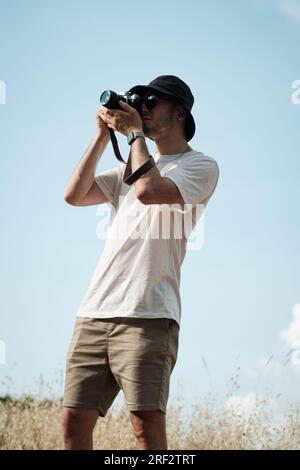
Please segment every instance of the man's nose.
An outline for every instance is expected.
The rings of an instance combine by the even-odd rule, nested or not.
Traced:
[[[148,109],[146,105],[145,106],[145,102],[143,99],[141,108],[143,113],[148,113]]]

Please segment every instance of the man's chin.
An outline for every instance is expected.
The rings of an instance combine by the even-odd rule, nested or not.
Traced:
[[[148,127],[147,124],[143,123],[143,131],[145,135],[147,138],[151,138],[154,139],[154,135],[152,134],[154,134],[153,130]]]

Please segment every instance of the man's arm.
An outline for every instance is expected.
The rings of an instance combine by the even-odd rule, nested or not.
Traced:
[[[183,204],[183,200],[179,191],[175,183],[169,179],[161,176],[159,171],[155,166],[142,175],[134,184],[137,198],[144,204],[169,203],[169,204],[178,203]],[[102,107],[100,111],[101,118],[114,130],[120,132],[127,137],[131,131],[143,131],[143,126],[142,119],[136,110],[126,103],[120,101],[121,110],[113,110]],[[144,139],[138,138],[131,144],[131,173],[149,160],[149,152]],[[126,165],[130,164],[129,160]]]
[[[161,176],[159,171],[156,167],[152,168],[134,183],[137,196],[143,204],[180,204],[183,208],[185,204],[196,204],[207,203],[209,199],[215,190],[219,177],[219,168],[217,162],[213,158],[203,154],[198,156],[197,154],[187,159],[183,159],[180,165],[176,166],[168,171],[164,177]],[[138,137],[132,144],[132,166],[134,171],[148,159],[148,150],[144,140]]]
[[[141,176],[134,184],[137,198],[144,204],[176,204],[174,203],[185,204],[179,190],[175,183],[167,177],[162,177],[157,167],[155,166]],[[131,160],[132,172],[133,172],[142,165],[149,160],[149,152],[145,140],[141,138],[137,138],[131,145]]]
[[[64,200],[71,205],[82,206],[93,205],[108,202],[107,198],[95,181],[95,174],[97,163],[104,151],[110,139],[109,132],[106,132],[99,130],[83,156],[73,173],[68,184],[64,194]]]

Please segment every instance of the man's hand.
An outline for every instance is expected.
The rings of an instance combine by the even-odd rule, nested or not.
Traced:
[[[99,134],[106,136],[110,138],[109,128],[102,118],[102,117],[99,110],[96,113],[96,120],[97,126],[99,130]]]
[[[143,131],[143,123],[141,118],[139,114],[133,107],[122,101],[119,102],[121,109],[123,110],[115,109],[107,109],[106,107],[102,107],[98,112],[101,118],[107,125],[110,128],[121,133],[127,137],[131,131]]]

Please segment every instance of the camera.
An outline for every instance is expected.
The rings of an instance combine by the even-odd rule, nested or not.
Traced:
[[[101,105],[109,109],[121,109],[119,102],[121,100],[134,108],[140,115],[142,110],[141,105],[142,107],[142,101],[140,96],[136,94],[132,94],[132,93],[128,91],[124,92],[119,92],[117,93],[111,90],[104,90],[100,97],[100,101]]]

